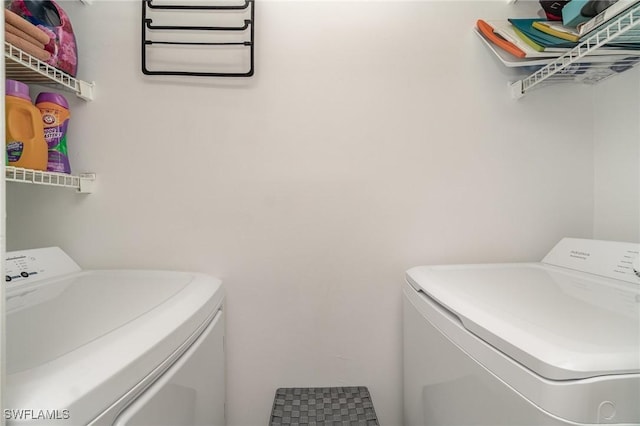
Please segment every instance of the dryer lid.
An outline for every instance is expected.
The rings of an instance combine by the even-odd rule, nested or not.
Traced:
[[[167,271],[107,270],[77,272],[54,278],[25,283],[7,290],[6,310],[7,374],[6,406],[11,408],[38,407],[45,409],[68,409],[74,422],[87,424],[109,404],[121,397],[183,345],[222,304],[223,292],[220,281],[204,274]]]
[[[154,309],[183,289],[193,278],[187,274],[128,271],[88,271],[35,285],[11,289],[6,297],[7,325],[7,375],[32,369],[59,358],[128,324],[137,318]]]
[[[432,266],[415,267],[407,271],[407,279],[416,290],[424,292],[460,319],[465,328],[497,349],[544,377],[556,380],[577,379],[611,374],[640,373],[640,291],[637,285],[631,283],[541,263]]]

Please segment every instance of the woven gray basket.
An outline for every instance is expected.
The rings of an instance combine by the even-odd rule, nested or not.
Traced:
[[[379,426],[377,418],[369,392],[366,387],[325,387],[321,388],[277,388],[269,426],[292,425],[327,426]]]

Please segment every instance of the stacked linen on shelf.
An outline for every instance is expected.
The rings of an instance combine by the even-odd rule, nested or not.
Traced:
[[[42,30],[13,12],[5,8],[5,40],[14,46],[42,61],[47,62],[51,57],[51,53],[44,48],[50,41],[50,37]]]

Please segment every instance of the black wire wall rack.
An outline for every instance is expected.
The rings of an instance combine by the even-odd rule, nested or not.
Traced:
[[[180,4],[154,4],[154,0],[142,0],[142,33],[141,44],[142,72],[146,75],[161,75],[211,77],[250,77],[254,75],[254,52],[255,0],[244,0],[243,4],[194,5]],[[166,69],[149,69],[149,62],[150,50],[155,46],[196,47],[210,47],[214,48],[229,47],[236,47],[245,52],[243,56],[248,56],[244,62],[248,66],[248,70],[229,72],[215,71],[197,71]],[[207,13],[224,12],[236,12],[245,18],[242,24],[233,26],[163,25],[154,24],[153,18],[155,13],[169,13],[173,12],[180,12],[199,11]],[[171,38],[171,40],[151,39],[155,31],[173,34],[178,34],[201,32],[224,34],[237,34],[240,40],[208,41],[190,41]],[[162,62],[166,66],[171,66],[171,60]],[[175,60],[175,65],[182,64],[180,60]],[[215,61],[210,65],[215,66]]]

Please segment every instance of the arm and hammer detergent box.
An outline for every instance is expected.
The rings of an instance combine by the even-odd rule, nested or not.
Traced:
[[[48,154],[47,171],[70,174],[71,170],[68,156],[67,145],[67,130],[70,114],[67,100],[61,94],[44,92],[37,96],[35,105],[41,112],[44,129],[44,137],[48,147]]]

